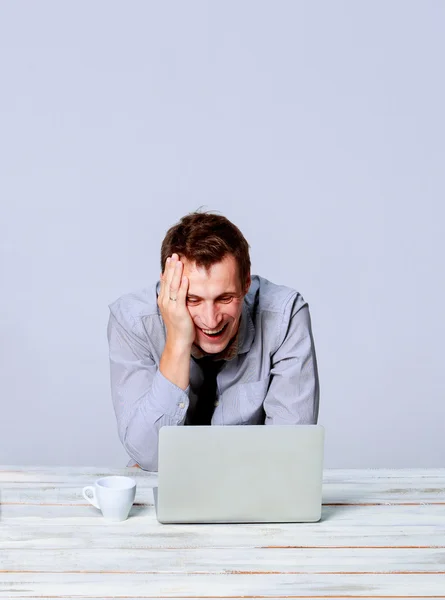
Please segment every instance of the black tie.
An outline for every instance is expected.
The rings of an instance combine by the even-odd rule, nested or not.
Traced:
[[[210,425],[215,406],[217,388],[216,377],[224,361],[222,360],[216,361],[209,357],[203,357],[197,361],[203,372],[204,380],[198,392],[198,398],[192,420],[192,425]]]

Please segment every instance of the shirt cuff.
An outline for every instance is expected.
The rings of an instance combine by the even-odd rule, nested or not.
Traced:
[[[184,420],[189,406],[189,399],[188,394],[190,389],[190,385],[184,390],[178,387],[164,376],[158,369],[152,383],[152,388],[150,396],[154,399],[157,407],[165,414],[180,422]]]

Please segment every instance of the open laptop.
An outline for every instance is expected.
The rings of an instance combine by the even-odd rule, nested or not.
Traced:
[[[273,522],[315,522],[321,519],[324,428],[318,425],[261,426],[166,426],[160,429],[159,438],[158,488],[155,492],[155,502],[158,521],[162,523],[250,523]]]

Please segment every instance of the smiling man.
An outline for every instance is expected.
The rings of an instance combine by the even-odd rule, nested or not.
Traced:
[[[316,424],[318,419],[319,391],[317,367],[308,306],[300,294],[291,288],[274,284],[260,276],[250,275],[249,246],[239,229],[224,216],[195,212],[184,217],[167,232],[161,247],[161,280],[148,289],[123,296],[111,304],[108,328],[112,396],[120,440],[131,458],[129,466],[137,464],[146,470],[157,470],[159,429],[166,425],[251,425]]]

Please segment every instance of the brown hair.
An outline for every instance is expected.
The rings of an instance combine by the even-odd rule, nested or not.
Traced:
[[[228,255],[233,255],[236,261],[241,284],[244,287],[250,274],[250,266],[249,245],[240,230],[224,216],[209,213],[196,211],[185,216],[176,224],[168,230],[161,246],[161,270],[164,271],[166,259],[176,252],[180,257],[196,263],[197,267],[203,267],[207,269],[224,259]]]

